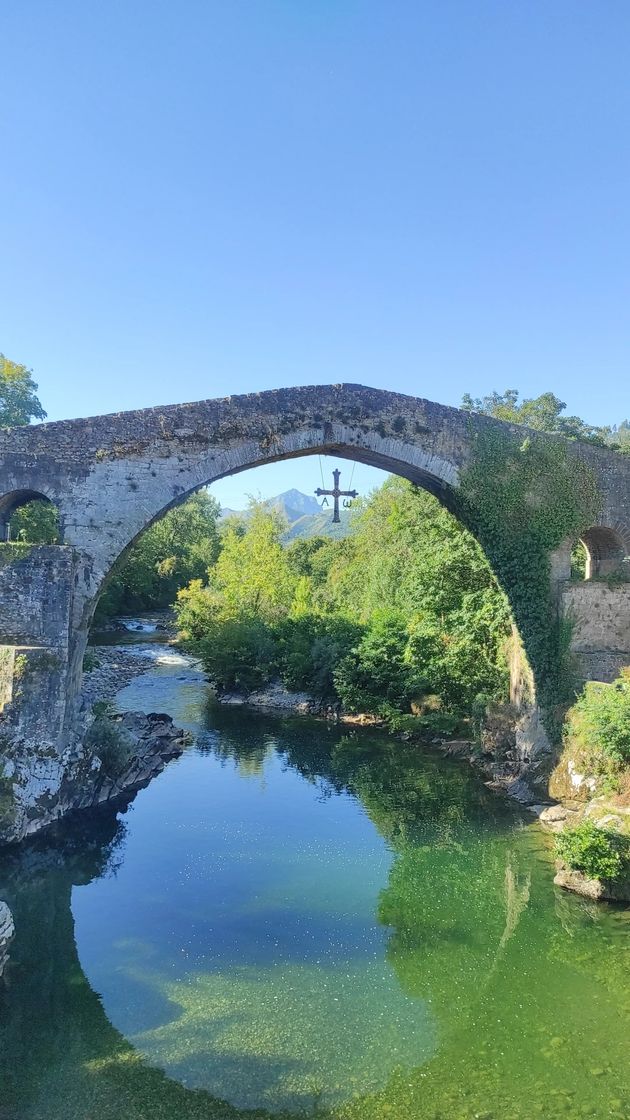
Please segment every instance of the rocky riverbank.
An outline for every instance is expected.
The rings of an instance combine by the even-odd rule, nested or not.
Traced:
[[[162,770],[168,760],[181,752],[188,739],[187,734],[175,726],[169,716],[156,713],[112,713],[95,710],[98,701],[110,701],[134,678],[149,671],[159,659],[159,648],[154,646],[128,648],[98,646],[88,652],[81,703],[81,718],[76,734],[61,759],[52,754],[36,768],[25,750],[17,758],[0,756],[0,832],[3,842],[12,843],[38,832],[71,811],[94,806],[145,784]]]
[[[180,754],[191,736],[175,726],[171,717],[163,713],[111,712],[93,718],[95,705],[110,701],[135,678],[150,671],[159,659],[159,647],[138,645],[131,647],[96,647],[90,651],[92,665],[84,674],[82,701],[88,723],[84,744],[91,760],[90,773],[83,776],[83,784],[72,792],[72,807],[85,808],[116,797],[124,792],[146,784],[163,769],[168,760]]]
[[[14,935],[14,926],[12,914],[6,903],[0,901],[0,977],[1,977],[7,962],[9,954],[9,947]]]
[[[87,721],[84,735],[66,753],[59,768],[58,760],[50,759],[51,775],[42,772],[38,776],[41,791],[35,815],[32,811],[34,800],[29,784],[32,779],[28,770],[23,774],[18,763],[8,759],[3,765],[4,788],[10,790],[10,799],[5,792],[2,805],[5,842],[12,843],[37,832],[74,810],[88,808],[117,797],[125,791],[142,786],[159,773],[169,759],[179,754],[188,740],[187,734],[175,726],[170,716],[162,714],[127,713],[103,716]],[[53,783],[51,776],[58,773],[61,768],[61,779]]]
[[[343,718],[306,692],[291,692],[280,681],[271,683],[262,689],[247,693],[241,692],[217,692],[216,699],[222,705],[230,707],[244,707],[253,708],[270,714],[285,715],[303,715],[317,717]]]
[[[86,656],[86,668],[84,672],[82,691],[82,705],[89,713],[96,702],[112,701],[117,693],[135,678],[151,670],[155,664],[155,647],[138,645],[129,647],[117,646],[104,646],[90,647]]]

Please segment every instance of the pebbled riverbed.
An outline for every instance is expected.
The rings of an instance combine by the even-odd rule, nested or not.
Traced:
[[[165,711],[195,736],[193,744],[130,803],[101,809],[0,859],[0,891],[15,916],[16,934],[0,995],[0,1120],[202,1120],[230,1120],[302,1115],[344,1120],[451,1120],[630,1116],[630,923],[627,909],[591,905],[553,887],[549,841],[530,817],[488,791],[470,769],[378,734],[213,708],[201,673],[173,648],[150,646],[150,667],[115,696],[121,710]]]

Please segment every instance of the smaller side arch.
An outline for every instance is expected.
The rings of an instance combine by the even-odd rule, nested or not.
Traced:
[[[586,564],[585,579],[588,580],[599,577],[605,577],[621,570],[623,564],[630,556],[630,531],[624,531],[624,527],[618,525],[614,527],[602,525],[594,525],[581,534],[580,539],[586,553]]]
[[[49,496],[40,491],[25,488],[11,491],[6,493],[0,497],[0,542],[6,542],[11,540],[11,519],[17,510],[34,502],[41,502],[53,508],[58,518],[58,507]],[[58,539],[61,541],[61,534]]]

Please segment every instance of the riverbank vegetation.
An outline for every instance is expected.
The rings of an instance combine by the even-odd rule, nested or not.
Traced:
[[[603,789],[619,792],[622,784],[628,781],[630,762],[630,668],[623,668],[614,682],[610,684],[594,681],[588,681],[567,715],[564,732],[565,746],[589,774],[596,774]]]
[[[218,525],[220,506],[206,491],[199,491],[179,506],[170,511],[141,535],[112,571],[98,604],[95,620],[97,626],[117,615],[164,608],[171,605],[179,589],[192,580],[203,578],[209,567],[215,563],[220,549]]]
[[[596,879],[612,888],[616,898],[630,898],[630,668],[624,668],[613,683],[588,681],[567,713],[563,730],[563,749],[559,763],[552,777],[552,790],[556,796],[573,798],[576,794],[575,780],[586,783],[589,798],[576,825],[565,829],[556,839],[556,854],[565,867],[587,879]]]
[[[450,729],[492,702],[506,700],[508,687],[507,645],[511,632],[508,606],[481,551],[472,536],[428,494],[399,478],[391,478],[356,510],[351,537],[340,541],[318,538],[281,545],[282,524],[272,511],[253,501],[246,519],[228,521],[219,558],[206,575],[179,592],[176,608],[180,630],[221,689],[252,690],[279,676],[288,688],[308,691],[329,705],[389,718],[415,714],[428,724]]]
[[[594,879],[609,883],[618,883],[630,874],[630,838],[616,831],[612,831],[601,827],[594,821],[585,819],[573,827],[565,829],[556,839],[556,850],[559,857],[569,869],[580,872],[589,879]]]

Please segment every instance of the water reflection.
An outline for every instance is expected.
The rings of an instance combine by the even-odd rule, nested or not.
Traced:
[[[459,1120],[479,1113],[505,1117],[624,1116],[628,1092],[627,1027],[630,1020],[627,920],[624,911],[591,906],[552,889],[545,839],[528,822],[486,791],[466,768],[374,735],[348,735],[321,725],[265,720],[230,711],[213,713],[199,746],[130,803],[101,810],[1,858],[0,890],[15,914],[17,934],[0,999],[0,1120],[70,1120],[178,1117],[188,1120],[279,1117],[285,1109],[337,1120]],[[163,680],[165,704],[182,702],[171,678]],[[195,723],[190,681],[186,680],[186,711]]]

